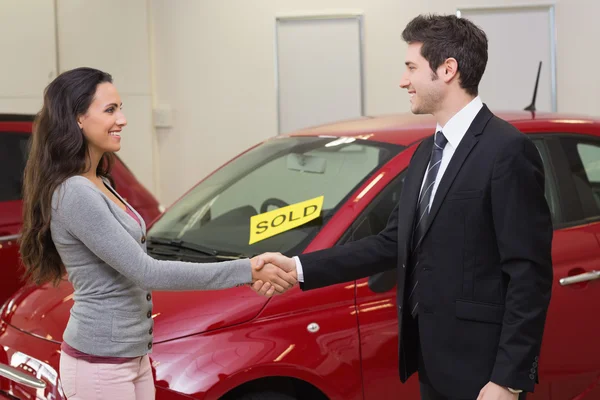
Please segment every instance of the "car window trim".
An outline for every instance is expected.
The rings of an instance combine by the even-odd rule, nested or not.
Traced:
[[[396,183],[398,179],[402,180],[407,171],[408,167],[406,167],[391,179],[387,185],[381,189],[366,207],[361,212],[355,219],[347,230],[340,237],[337,241],[335,245],[341,245],[346,243],[352,239],[354,233],[367,216],[373,209],[378,201],[381,195],[392,185]],[[372,234],[377,234],[380,232],[372,232]]]
[[[547,158],[548,165],[544,164],[545,174],[551,182],[552,186],[550,189],[557,202],[559,211],[553,222],[554,227],[562,226],[566,222],[565,215],[569,213],[565,209],[561,188],[557,174],[552,152],[551,146],[549,146],[549,139],[548,135],[536,135],[529,136],[534,143],[539,142]],[[543,158],[541,162],[544,162]]]
[[[548,133],[544,134],[535,134],[534,140],[538,138],[543,139],[550,158],[550,166],[557,192],[556,193],[558,199],[561,212],[561,219],[557,220],[554,229],[560,229],[581,225],[586,219],[583,212],[583,208],[573,180],[568,171],[570,170],[569,162],[561,143],[561,137],[572,137],[572,135],[567,133]]]
[[[600,214],[596,216],[586,217],[581,203],[581,199],[575,185],[575,183],[568,171],[570,170],[570,163],[562,144],[562,139],[575,139],[579,143],[589,143],[600,148],[600,138],[587,134],[563,132],[565,133],[557,133],[550,135],[553,139],[553,150],[557,158],[562,165],[565,175],[563,184],[566,186],[566,196],[575,200],[569,206],[571,213],[576,209],[578,215],[569,219],[565,219],[563,226],[565,228],[586,225],[600,221]]]
[[[557,172],[557,163],[568,169],[568,161],[561,146],[560,140],[560,136],[573,137],[571,134],[536,133],[527,135],[532,141],[540,141],[548,157],[548,165],[544,166],[548,168],[544,173],[549,174],[554,186],[551,189],[558,203],[559,213],[554,222],[553,227],[554,230],[563,229],[575,226],[588,224],[600,221],[600,216],[597,218],[584,218],[578,194],[571,205],[567,207],[565,198],[573,197],[574,189],[574,184],[568,174],[561,178]],[[351,225],[347,231],[338,239],[336,245],[347,243],[351,238],[358,225],[371,210],[378,197],[385,189],[384,187],[372,201],[361,213]],[[404,169],[390,181],[390,185],[398,178],[405,174],[407,169]],[[589,139],[589,135],[579,135],[584,138]]]

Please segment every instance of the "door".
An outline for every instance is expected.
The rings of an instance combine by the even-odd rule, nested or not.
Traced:
[[[361,350],[364,392],[365,400],[384,399],[419,399],[418,378],[416,374],[404,385],[400,382],[398,368],[398,330],[396,304],[396,266],[392,265],[391,270],[357,282],[356,293]],[[389,216],[399,200],[405,175],[401,174],[379,194],[353,225],[343,240],[347,241],[356,240],[372,234],[376,234],[384,228]],[[546,197],[551,210],[553,221],[562,218],[555,180],[550,167],[548,152],[543,141],[537,141],[542,156],[546,172]],[[540,382],[534,393],[527,398],[543,400],[549,397],[549,382]],[[594,253],[600,250],[592,236],[588,236],[587,246]]]
[[[545,140],[555,174],[561,205],[555,209],[561,211],[556,216],[556,227],[553,242],[553,252],[554,280],[552,297],[547,319],[542,352],[540,356],[540,373],[544,379],[550,381],[553,400],[573,399],[577,395],[585,394],[584,400],[600,398],[600,343],[598,339],[600,324],[596,318],[600,301],[600,281],[595,271],[600,271],[600,142],[588,136],[562,135]]]
[[[398,329],[396,305],[396,266],[394,262],[389,271],[356,282],[356,306],[359,328],[363,390],[365,400],[406,399],[418,399],[419,395],[417,378],[413,378],[404,385],[400,382],[398,367]],[[387,185],[356,220],[341,241],[341,243],[357,240],[380,232],[385,227],[390,214],[398,203],[403,185],[404,177],[403,172]]]
[[[21,190],[23,172],[26,160],[28,135],[22,133],[2,132],[0,126],[0,276],[0,305],[21,286],[20,278],[22,271],[19,267],[19,257],[17,240],[21,225],[22,195]]]

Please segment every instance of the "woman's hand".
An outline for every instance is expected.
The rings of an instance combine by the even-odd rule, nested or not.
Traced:
[[[296,278],[291,274],[272,264],[265,264],[259,255],[251,260],[252,266],[252,282],[259,285],[262,283],[263,290],[266,290],[265,295],[270,296],[276,292],[280,294],[283,293],[293,287],[297,282]]]

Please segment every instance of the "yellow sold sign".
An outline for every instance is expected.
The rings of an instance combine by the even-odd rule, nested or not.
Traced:
[[[271,211],[250,217],[250,236],[249,245],[297,227],[313,220],[319,217],[321,213],[323,204],[324,196],[320,196],[309,200],[294,204]]]

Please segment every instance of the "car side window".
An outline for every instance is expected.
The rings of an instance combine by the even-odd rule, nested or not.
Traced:
[[[27,145],[29,137],[27,134],[0,132],[0,202],[19,200],[22,198],[22,186],[23,174],[27,157]]]
[[[358,240],[371,235],[377,234],[383,230],[387,224],[390,215],[398,204],[403,186],[404,182],[405,173],[403,172],[387,185],[367,207],[339,242],[343,243]]]
[[[384,229],[390,216],[399,202],[401,192],[403,188],[405,176],[405,172],[402,172],[387,185],[371,202],[342,237],[337,244],[341,244],[354,241],[359,240],[365,237],[377,234]],[[389,270],[373,275],[369,279],[368,285],[371,291],[378,293],[388,292],[394,288],[396,283],[396,270],[391,268]]]
[[[348,232],[344,235],[340,241],[342,243],[361,239],[370,235],[379,233],[386,226],[389,216],[400,199],[400,194],[404,183],[405,173],[403,172],[397,177],[376,197],[362,214],[357,219]],[[548,150],[543,139],[534,139],[533,142],[536,146],[540,154],[545,172],[545,194],[550,210],[553,223],[561,220],[560,209],[557,193],[557,188],[552,169]],[[597,177],[599,200],[600,202],[600,168],[596,173]]]
[[[569,167],[569,172],[575,186],[577,195],[581,204],[585,218],[596,218],[600,217],[600,142],[586,140],[575,137],[565,137],[560,140],[568,161]]]
[[[533,139],[532,141],[536,146],[540,154],[544,168],[545,178],[545,195],[551,214],[552,222],[555,224],[561,220],[560,209],[557,193],[558,192],[551,165],[549,152],[543,139]]]

